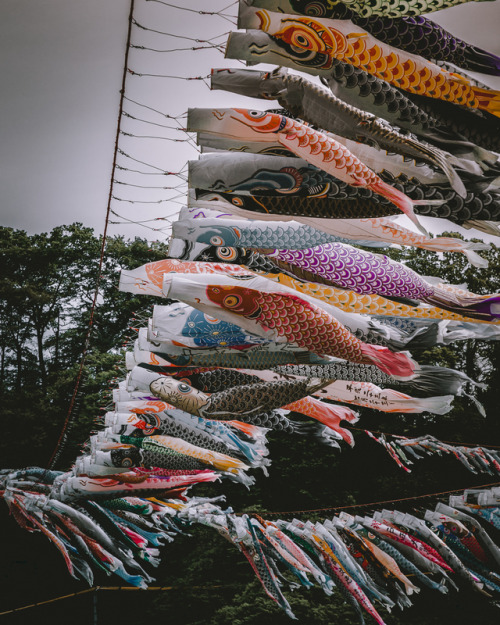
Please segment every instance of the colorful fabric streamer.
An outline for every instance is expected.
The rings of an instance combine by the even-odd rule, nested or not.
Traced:
[[[389,83],[361,69],[311,50],[288,46],[284,48],[273,38],[260,30],[249,30],[245,33],[237,32],[230,33],[226,49],[226,57],[246,61],[250,64],[265,62],[321,76],[336,96],[355,107],[365,110],[394,124],[417,134],[454,153],[484,158],[491,161],[491,157],[484,153],[483,149],[498,151],[500,144],[500,140],[487,131],[492,125],[484,120],[481,128],[480,117],[477,125],[473,114],[469,126],[462,124],[451,133],[446,129],[456,124],[455,119],[447,119],[443,116],[437,117],[425,104],[428,98],[400,91]],[[443,100],[429,100],[432,108],[446,106]],[[458,117],[462,112],[453,105],[452,109]],[[418,98],[418,104],[412,101]]]
[[[397,48],[433,61],[447,61],[465,69],[489,74],[498,75],[500,71],[500,58],[457,37],[426,17],[418,16],[387,17],[387,14],[366,16],[367,3],[363,3],[364,15],[357,12],[362,3],[354,4],[338,2],[334,3],[298,0],[252,0],[252,5],[274,11],[335,19],[346,19],[366,30],[377,39]]]
[[[332,282],[337,286],[360,293],[375,293],[389,297],[406,298],[425,302],[474,318],[492,320],[500,317],[500,297],[488,296],[460,297],[441,287],[432,285],[408,268],[384,256],[372,254],[349,246],[336,243],[331,243],[308,250],[277,250],[267,254],[271,257],[285,262],[291,266],[297,266]]]
[[[385,121],[350,105],[342,101],[325,88],[299,76],[288,74],[286,70],[279,69],[271,73],[252,70],[236,69],[234,70],[220,70],[216,73],[212,73],[211,87],[230,91],[256,98],[276,99],[282,107],[294,116],[316,127],[355,141],[377,146],[391,152],[395,152],[431,163],[443,170],[451,185],[462,197],[466,195],[465,187],[451,164],[452,158],[437,148],[421,143],[415,135],[402,134]]]
[[[166,294],[186,300],[192,298],[196,300],[195,305],[200,306],[207,302],[210,308],[214,306],[220,309],[220,314],[235,315],[251,323],[253,327],[261,327],[269,335],[279,337],[316,353],[330,355],[356,362],[374,364],[391,375],[404,378],[413,377],[418,367],[405,353],[395,354],[386,348],[364,343],[351,334],[341,323],[324,309],[318,307],[315,303],[297,296],[293,291],[257,278],[245,281],[245,286],[231,282],[231,278],[221,278],[216,282],[208,280],[205,285],[173,277],[168,280]],[[252,288],[262,285],[268,291],[263,291]]]
[[[371,432],[365,431],[369,436],[385,448],[397,463],[401,467],[408,471],[410,465],[428,455],[439,454],[453,455],[465,468],[474,473],[485,473],[496,476],[500,473],[500,456],[497,450],[481,446],[468,446],[446,443],[428,435],[412,438],[395,435],[382,434],[378,437]]]
[[[256,9],[240,4],[238,23],[239,28],[261,29],[271,35],[284,50],[293,47],[323,55],[325,66],[333,58],[343,61],[365,70],[403,90],[464,105],[470,108],[478,108],[500,116],[500,93],[490,90],[480,89],[418,56],[410,54],[381,42],[359,27],[348,20],[333,20],[326,18],[317,18],[270,12],[264,9]]]
[[[406,196],[388,185],[338,141],[299,122],[278,114],[244,109],[222,109],[215,111],[204,109],[189,109],[188,114],[188,130],[207,130],[216,134],[224,134],[255,137],[264,136],[278,141],[297,155],[330,174],[352,185],[366,187],[390,200],[420,228],[421,227],[413,211],[414,203]]]

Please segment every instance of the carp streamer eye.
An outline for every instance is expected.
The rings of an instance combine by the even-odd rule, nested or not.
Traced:
[[[233,198],[232,198],[231,202],[236,206],[242,207],[243,205],[243,200],[237,197]]]
[[[311,44],[309,40],[304,34],[298,33],[293,36],[292,40],[292,44],[294,44],[302,48],[309,48]]]
[[[249,116],[250,117],[254,119],[260,119],[266,116],[268,112],[262,111],[251,110],[247,112]]]
[[[220,236],[212,236],[210,240],[210,244],[218,246],[222,245],[224,241],[223,240]]]
[[[223,300],[223,304],[228,308],[233,308],[237,306],[242,303],[242,299],[241,296],[233,295],[227,295]]]
[[[124,457],[121,462],[121,466],[124,468],[128,468],[132,467],[134,463],[133,462],[132,458],[128,457]]]
[[[192,387],[189,385],[185,383],[180,383],[178,386],[179,393],[180,392],[185,394],[192,391]]]
[[[220,247],[217,251],[217,256],[221,259],[227,261],[231,261],[235,260],[237,256],[237,252],[235,248],[227,247]]]

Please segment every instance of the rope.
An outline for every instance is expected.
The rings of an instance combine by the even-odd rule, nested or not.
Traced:
[[[165,75],[145,73],[136,72],[136,71],[129,68],[126,71],[132,75],[143,77],[152,77],[163,78],[184,80],[188,81],[195,80],[205,80],[211,77],[210,75],[189,77],[176,75]]]
[[[173,4],[166,2],[163,0],[146,0],[146,2],[156,2],[163,5],[173,8],[203,15],[216,15],[228,21],[232,24],[235,16],[223,13],[225,11],[238,3],[234,2],[231,3],[219,11],[206,11],[194,9]]]
[[[128,22],[128,29],[122,81],[117,127],[113,160],[109,193],[100,253],[98,271],[88,326],[84,342],[83,350],[79,368],[73,393],[65,420],[58,440],[47,466],[48,469],[53,469],[64,446],[69,425],[82,377],[90,342],[91,335],[93,327],[94,316],[102,277],[102,269],[104,261],[105,246],[107,239],[107,232],[111,207],[112,194],[118,150],[118,145],[123,107],[123,98],[125,90],[125,85],[127,73],[128,56],[131,34],[133,13],[135,0],[131,0]]]
[[[353,509],[353,508],[376,507],[381,505],[397,503],[407,501],[415,501],[419,499],[432,498],[454,493],[459,493],[470,488],[478,489],[487,488],[500,485],[500,482],[495,482],[487,484],[465,488],[456,489],[409,497],[360,504],[356,504],[324,508],[302,510],[273,512],[271,511],[258,511],[252,512],[251,510],[243,513],[238,513],[238,515],[245,514],[275,516],[282,515],[286,516],[295,515],[302,515],[312,513],[331,511]]]
[[[230,31],[225,32],[215,36],[208,39],[202,39],[194,38],[184,35],[180,35],[166,32],[150,28],[140,23],[135,19],[133,19],[133,24],[139,28],[143,30],[152,32],[163,35],[168,36],[175,38],[188,40],[197,43],[213,43],[214,40],[229,35]],[[132,45],[132,47],[142,47],[140,46],[136,46]]]
[[[124,99],[137,105],[144,108],[148,109],[161,115],[167,118],[176,120],[180,118],[186,117],[187,115],[188,114],[184,113],[178,116],[173,116],[147,105],[143,103],[138,102],[124,95]]]
[[[145,589],[141,588],[125,586],[108,587],[98,586],[46,600],[40,602],[36,602],[20,607],[11,609],[6,611],[0,612],[0,616],[19,612],[30,608],[37,607],[73,597],[99,591],[139,591],[144,592],[144,590],[151,591],[159,591],[180,590],[184,589],[182,587],[170,586],[150,586]],[[235,584],[229,585],[194,586],[188,587],[193,590],[206,590],[233,587]]]

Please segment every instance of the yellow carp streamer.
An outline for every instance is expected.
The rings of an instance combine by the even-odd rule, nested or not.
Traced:
[[[232,472],[241,469],[245,470],[250,468],[242,462],[228,455],[210,450],[190,444],[182,439],[163,435],[154,435],[148,437],[149,449],[153,444],[159,448],[167,448],[188,455],[208,464],[219,470]]]
[[[302,282],[284,274],[260,273],[261,276],[294,289],[300,293],[308,295],[337,307],[346,312],[376,315],[412,317],[419,318],[461,321],[479,323],[500,323],[500,319],[494,322],[474,319],[433,306],[422,305],[415,307],[393,301],[374,294],[359,294],[349,290],[345,290],[325,285],[309,282]],[[457,291],[451,288],[445,290]]]
[[[245,28],[259,28],[279,41],[282,45],[309,51],[325,58],[321,69],[328,69],[328,59],[337,59],[355,66],[405,91],[466,106],[485,110],[496,116],[500,116],[500,92],[474,87],[468,80],[457,74],[445,71],[435,64],[419,56],[406,52],[383,43],[348,20],[316,19],[312,17],[274,13],[263,9],[258,10],[246,8],[240,12],[239,26]]]

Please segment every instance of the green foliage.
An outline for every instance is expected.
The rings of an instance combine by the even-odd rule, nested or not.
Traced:
[[[15,433],[15,424],[22,424],[23,436],[13,445],[10,437],[0,444],[4,466],[14,467],[47,463],[69,409],[84,347],[99,266],[99,259],[102,242],[90,229],[78,224],[54,228],[51,232],[29,236],[26,232],[0,227],[0,400],[5,421],[11,424]],[[141,238],[126,242],[121,236],[107,239],[100,290],[93,321],[93,328],[82,378],[81,390],[75,406],[76,424],[72,430],[61,465],[70,463],[79,445],[86,439],[103,402],[101,395],[117,372],[116,367],[122,364],[121,345],[127,340],[129,320],[134,312],[148,310],[153,302],[152,298],[130,296],[117,290],[120,267],[131,268],[165,257],[166,249],[160,244],[150,244]]]
[[[5,434],[0,442],[3,466],[46,465],[61,431],[75,383],[89,319],[101,243],[88,228],[75,224],[54,229],[51,233],[30,236],[21,231],[0,228],[0,397]],[[225,494],[232,508],[266,515],[266,511],[280,512],[280,518],[292,518],[309,509],[302,517],[314,520],[334,514],[334,508],[413,497],[428,493],[462,488],[493,481],[494,477],[471,474],[452,457],[428,458],[414,464],[410,475],[400,470],[384,450],[360,431],[355,431],[355,449],[332,450],[311,438],[270,433],[271,466],[269,478],[257,471],[255,484],[250,490],[227,481],[198,487],[192,493],[210,496]],[[97,595],[97,623],[133,621],[144,623],[153,619],[180,625],[283,625],[290,620],[264,593],[245,557],[213,530],[197,526],[162,549],[162,564],[153,574],[163,590],[144,592],[100,590]],[[95,427],[101,409],[109,400],[108,391],[123,366],[121,345],[127,341],[129,320],[134,311],[147,311],[156,300],[117,291],[118,267],[132,268],[166,256],[166,248],[138,239],[130,242],[115,236],[107,241],[99,301],[73,425],[58,468],[67,469],[81,444]],[[429,433],[445,440],[500,445],[496,397],[500,359],[499,344],[468,341],[413,354],[419,362],[454,367],[489,385],[484,389],[467,389],[483,403],[488,417],[484,419],[467,397],[456,398],[453,411],[444,416],[388,414],[362,408],[359,427],[411,436]],[[0,611],[84,589],[84,584],[69,578],[60,554],[41,535],[29,535],[3,513],[0,517],[4,561],[0,575],[4,593]],[[413,608],[382,615],[389,625],[435,625],[444,623],[492,625],[498,621],[498,612],[481,597],[462,590],[442,597],[423,588]],[[489,270],[472,269],[459,254],[438,255],[414,249],[391,250],[390,255],[424,275],[438,276],[449,283],[465,283],[476,293],[500,292],[500,254],[497,248],[481,254],[490,260]],[[357,617],[338,591],[330,598],[317,589],[291,591],[283,589],[300,623],[355,625]],[[85,595],[22,613],[5,618],[5,622],[30,622],[37,619],[80,624],[93,622],[92,595]],[[411,511],[429,502],[425,499],[399,502],[398,508]],[[99,586],[120,586],[119,578],[96,577]],[[369,513],[372,507],[351,508],[352,513]]]

